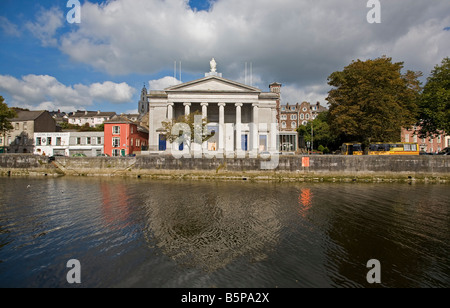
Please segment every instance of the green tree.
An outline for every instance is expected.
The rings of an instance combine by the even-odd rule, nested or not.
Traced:
[[[448,56],[442,60],[441,65],[436,65],[430,76],[428,78],[421,97],[419,107],[420,111],[419,116],[419,121],[418,125],[422,127],[420,133],[421,137],[439,134],[442,130],[450,134],[450,58]]]
[[[299,135],[304,137],[304,142],[309,142],[313,141],[313,144],[316,149],[320,145],[329,148],[329,147],[334,148],[336,140],[335,136],[331,133],[329,124],[328,123],[328,111],[325,111],[318,114],[316,118],[312,121],[309,121],[306,126],[302,125],[298,127],[297,131]],[[313,134],[313,138],[311,138],[311,133]]]
[[[332,73],[328,78],[328,84],[334,87],[329,93],[327,99],[330,105],[328,121],[331,132],[344,141],[357,141],[366,146],[371,142],[394,142],[399,141],[401,128],[413,125],[417,119],[419,98],[421,85],[418,79],[422,73],[409,71],[402,75],[403,62],[393,63],[391,58],[383,56],[374,60],[361,61],[361,60],[354,61],[343,70]]]
[[[4,104],[4,99],[1,95],[0,98],[0,133],[3,135],[10,130],[13,129],[12,125],[9,120],[17,116],[16,112],[12,109],[8,107],[8,106],[5,102]]]
[[[191,145],[195,143],[200,145],[204,142],[208,140],[216,134],[214,132],[210,134],[206,133],[206,127],[208,123],[207,118],[203,118],[201,112],[197,111],[186,115],[182,115],[172,120],[163,121],[162,124],[166,138],[168,142],[172,143],[176,141],[180,141],[180,136],[185,142],[184,143],[191,149]]]

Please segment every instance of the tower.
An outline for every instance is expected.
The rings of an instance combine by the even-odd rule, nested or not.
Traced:
[[[140,100],[138,104],[138,112],[141,119],[149,110],[149,105],[147,95],[148,95],[147,90],[144,83],[144,86],[141,91],[141,95]]]
[[[281,95],[281,90],[282,84],[275,82],[269,85],[270,92],[275,93],[278,95],[278,98],[276,102],[277,120],[278,125],[280,122],[280,115],[281,109],[280,105]]]

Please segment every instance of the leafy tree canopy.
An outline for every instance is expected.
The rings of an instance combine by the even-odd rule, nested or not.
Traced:
[[[420,101],[420,108],[419,121],[418,125],[422,127],[420,134],[423,137],[430,135],[435,135],[445,131],[447,134],[450,133],[450,58],[448,56],[442,60],[441,65],[437,65],[431,73],[424,88]]]
[[[422,73],[409,71],[402,75],[403,62],[393,63],[391,58],[383,56],[374,60],[354,61],[343,70],[332,73],[328,78],[328,84],[334,87],[329,93],[327,99],[330,106],[328,120],[331,132],[344,141],[357,141],[367,145],[371,142],[392,142],[399,141],[401,128],[411,126],[416,122],[418,111],[418,102],[421,86],[419,79]]]
[[[12,125],[9,120],[17,116],[16,112],[12,109],[8,107],[8,106],[5,102],[4,104],[4,99],[1,95],[0,98],[0,133],[4,133],[12,129],[13,129]]]

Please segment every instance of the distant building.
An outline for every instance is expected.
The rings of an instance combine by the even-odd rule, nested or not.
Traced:
[[[138,154],[148,149],[148,145],[149,133],[148,129],[131,120],[124,116],[114,116],[112,119],[104,123],[104,134],[105,138],[104,147],[104,153],[111,156],[127,156],[133,154]]]
[[[94,157],[100,154],[103,154],[104,144],[104,132],[57,132],[53,133],[34,133],[35,147],[34,154],[41,155],[51,156],[55,155],[72,156],[75,154],[83,154],[89,157]]]
[[[300,125],[306,126],[309,121],[315,119],[319,113],[327,111],[327,108],[323,106],[318,101],[315,105],[305,101],[300,104],[298,103],[294,105],[287,104],[281,106],[280,119],[280,131],[289,131],[296,130]]]
[[[17,110],[16,109],[17,117],[9,120],[14,128],[2,136],[2,142],[7,148],[7,152],[12,153],[34,153],[34,133],[39,132],[56,132],[57,130],[56,122],[48,111],[39,111]]]
[[[112,117],[116,115],[116,113],[114,112],[89,111],[82,111],[78,110],[68,116],[68,123],[80,126],[85,126],[83,125],[87,124],[91,127],[95,127],[102,124],[106,121],[110,120]]]
[[[439,152],[446,147],[450,147],[450,136],[446,136],[444,132],[436,136],[428,136],[425,138],[420,138],[419,136],[420,126],[414,126],[409,128],[402,128],[401,133],[401,142],[414,142],[418,143],[420,152],[424,152],[434,154]]]

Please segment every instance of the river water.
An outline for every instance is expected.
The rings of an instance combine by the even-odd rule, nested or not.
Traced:
[[[68,261],[76,258],[80,263],[81,283],[77,287],[250,288],[333,287],[450,287],[450,186],[440,184],[408,184],[304,183],[300,184],[197,181],[156,181],[132,179],[74,178],[0,178],[0,287],[73,287],[67,282]],[[378,259],[380,284],[369,284],[366,277],[371,268],[366,265],[370,259]]]

